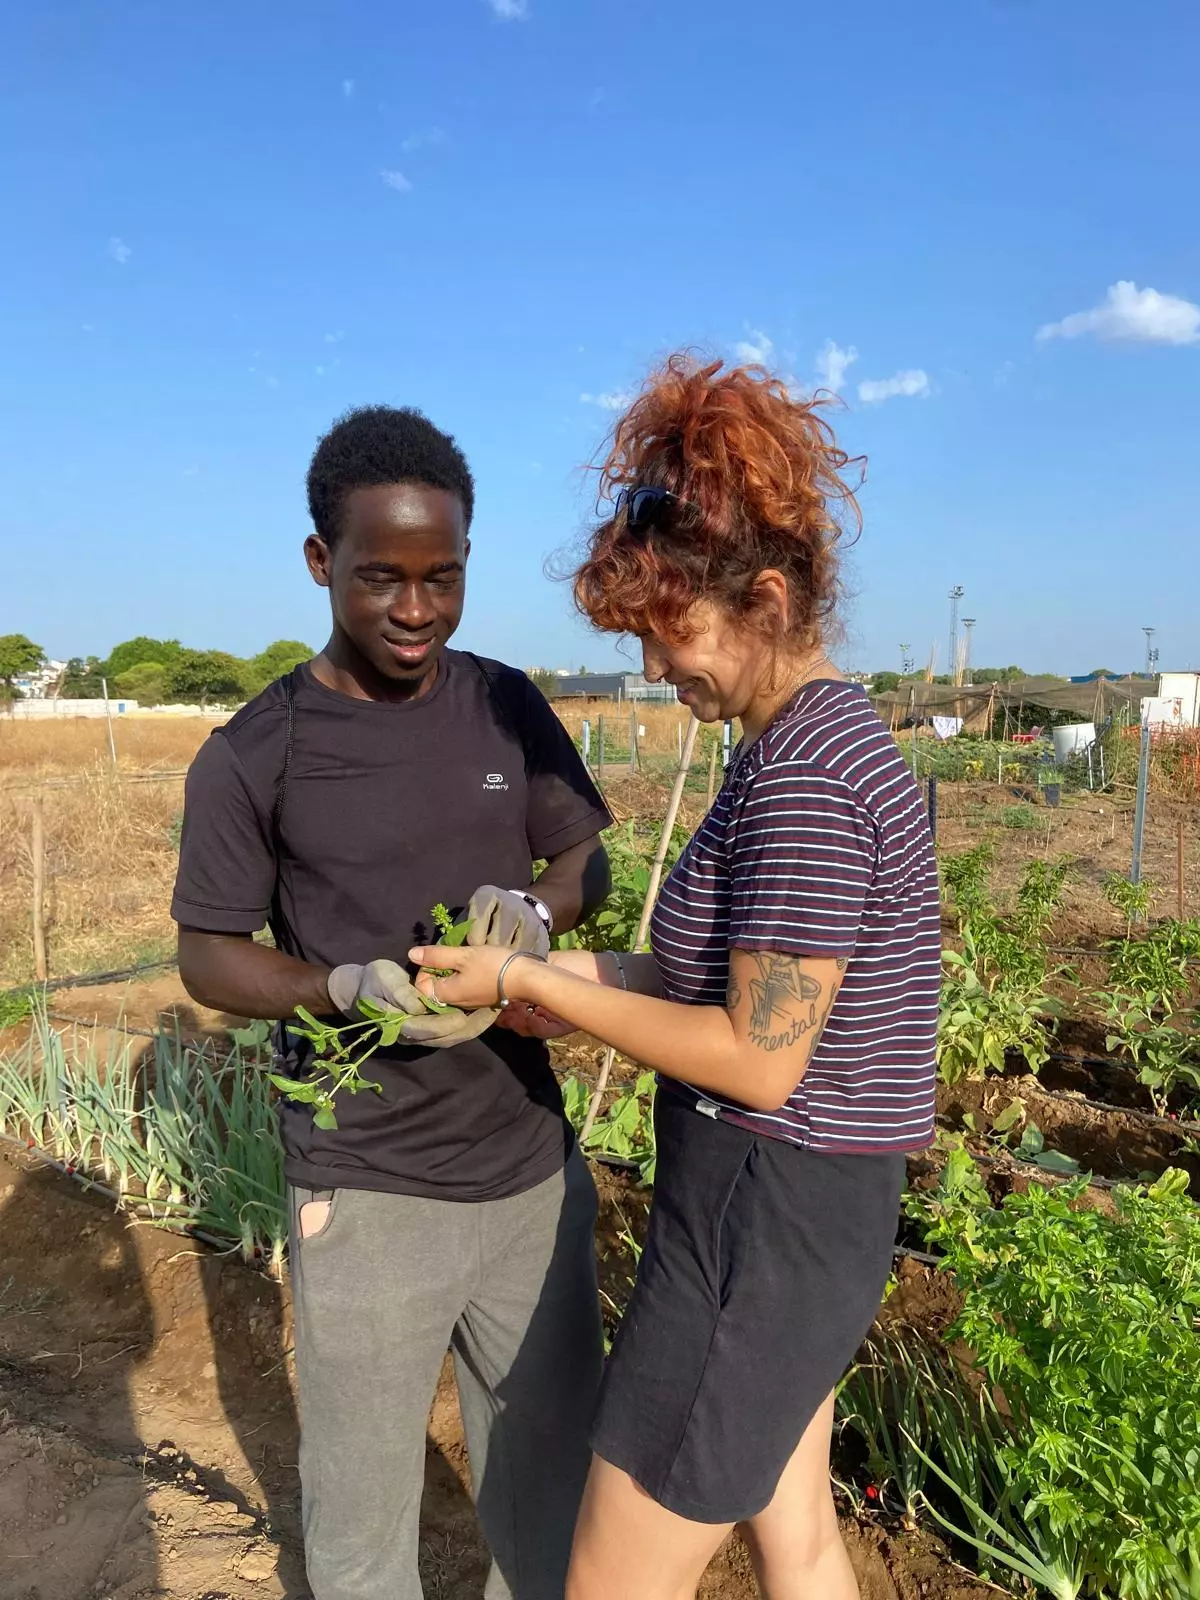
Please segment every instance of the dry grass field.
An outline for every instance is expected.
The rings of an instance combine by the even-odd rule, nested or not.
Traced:
[[[45,843],[45,920],[51,977],[108,970],[169,955],[175,937],[168,909],[176,862],[176,838],[184,791],[181,774],[221,717],[121,718],[115,725],[118,768],[113,774],[103,720],[26,723],[0,718],[0,990],[33,979],[31,828],[35,802],[42,807]],[[999,881],[1015,876],[1031,856],[1071,853],[1079,864],[1071,899],[1100,915],[1104,874],[1128,870],[1133,791],[1122,785],[1117,795],[1082,795],[1058,811],[1035,808],[1036,825],[1018,833],[1003,826],[1014,797],[1006,787],[981,783],[944,783],[939,794],[942,848],[967,849],[986,835],[997,841]],[[590,719],[592,763],[599,759],[600,717],[606,726],[603,788],[617,818],[661,816],[666,789],[687,724],[687,712],[677,705],[639,705],[639,771],[629,772],[630,708],[607,702],[560,702],[558,713],[578,743],[584,718]],[[1160,886],[1160,911],[1174,910],[1179,819],[1185,819],[1187,908],[1193,914],[1200,894],[1196,806],[1159,789],[1149,811],[1146,869]],[[703,813],[710,754],[719,730],[701,729],[681,822],[693,827]]]
[[[45,843],[45,920],[51,977],[113,969],[170,954],[175,932],[167,912],[176,864],[175,832],[182,807],[183,782],[180,776],[143,781],[147,774],[180,774],[221,717],[146,717],[122,717],[114,723],[119,767],[114,777],[103,719],[21,722],[0,718],[0,989],[28,982],[34,977],[31,832],[34,803],[42,806]],[[687,718],[680,707],[647,706],[638,711],[642,751],[651,766],[670,766]],[[614,754],[628,759],[629,717],[610,706],[589,706],[592,723],[605,708],[612,719]],[[564,708],[563,721],[576,736],[586,710],[579,702]]]
[[[175,867],[174,825],[182,807],[182,778],[130,782],[134,774],[176,772],[185,768],[218,719],[123,719],[117,722],[118,776],[112,773],[104,721],[87,719],[24,723],[0,719],[0,988],[29,981],[34,974],[31,910],[32,876],[31,834],[34,804],[42,807],[45,844],[45,915],[51,976],[121,967],[169,953],[174,933],[167,911]]]

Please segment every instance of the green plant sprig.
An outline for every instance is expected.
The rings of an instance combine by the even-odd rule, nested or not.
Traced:
[[[315,1071],[309,1078],[298,1079],[275,1073],[268,1074],[272,1084],[291,1101],[312,1106],[314,1126],[330,1132],[338,1127],[335,1106],[336,1095],[370,1090],[382,1094],[382,1084],[363,1075],[361,1068],[379,1049],[391,1048],[402,1038],[405,1025],[416,1015],[382,1008],[363,998],[356,1003],[364,1021],[335,1024],[323,1022],[303,1007],[297,1007],[294,1020],[287,1021],[287,1033],[312,1045]],[[431,920],[442,935],[438,943],[449,947],[461,946],[469,931],[470,921],[456,922],[446,906],[440,902],[432,909]],[[454,1009],[430,996],[420,994],[425,1011],[440,1015]],[[435,971],[435,976],[449,976],[449,969]]]

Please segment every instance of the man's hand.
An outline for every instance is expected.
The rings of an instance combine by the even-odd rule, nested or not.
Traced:
[[[511,950],[520,949],[543,955],[549,952],[549,934],[544,924],[530,904],[518,893],[488,885],[476,889],[464,914],[470,925],[466,943],[475,947],[487,945]]]
[[[411,1015],[426,1012],[420,996],[404,968],[394,961],[379,958],[365,965],[344,964],[332,969],[327,981],[329,996],[335,1007],[352,1021],[362,1021],[364,1014],[359,1008],[359,1001],[364,1000],[381,1009]]]
[[[565,1037],[578,1032],[575,1025],[540,1007],[518,1002],[514,1002],[498,1013],[495,1026],[513,1032],[522,1037],[534,1038],[544,1042]]]
[[[331,1002],[352,1021],[361,1021],[365,1018],[359,1003],[365,1000],[374,1008],[405,1015],[408,1019],[401,1028],[401,1038],[405,1043],[443,1049],[476,1038],[490,1025],[487,1012],[478,1012],[469,1017],[461,1011],[452,1008],[442,1013],[429,1012],[404,968],[394,961],[379,959],[365,965],[343,964],[329,974],[328,989]]]

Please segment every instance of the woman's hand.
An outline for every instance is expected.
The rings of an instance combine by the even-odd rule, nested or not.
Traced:
[[[497,1006],[500,1002],[498,983],[501,969],[513,953],[511,949],[493,946],[464,946],[455,948],[440,946],[418,947],[409,952],[410,959],[423,969],[417,979],[417,989],[439,1002],[466,1010]],[[532,958],[522,955],[512,966],[506,976],[506,987],[510,998],[515,998],[509,980],[518,966],[533,965]],[[439,970],[450,972],[451,976],[437,976]]]

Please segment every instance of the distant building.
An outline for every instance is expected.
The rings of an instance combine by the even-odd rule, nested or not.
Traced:
[[[1143,715],[1153,726],[1179,729],[1200,727],[1200,672],[1163,672],[1159,680],[1157,696],[1142,700]]]
[[[678,697],[674,686],[666,683],[650,684],[643,674],[634,672],[590,673],[579,674],[559,674],[554,698],[587,698],[619,701],[676,703]]]
[[[22,697],[29,699],[44,699],[52,694],[67,666],[65,661],[48,660],[37,672],[22,675],[14,679],[14,686]]]

